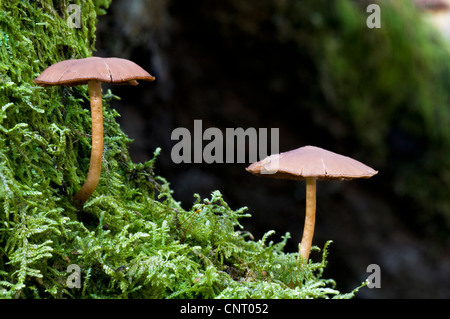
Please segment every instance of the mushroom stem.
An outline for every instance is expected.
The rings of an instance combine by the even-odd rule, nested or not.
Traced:
[[[97,80],[89,80],[88,84],[91,108],[92,136],[92,145],[90,162],[88,174],[85,183],[74,197],[75,204],[80,207],[81,207],[92,194],[96,188],[99,181],[101,170],[103,147],[103,122],[102,99],[101,82]]]
[[[316,178],[312,177],[306,177],[306,210],[304,227],[303,234],[300,247],[300,255],[305,263],[308,261],[314,232],[315,222],[316,198]]]

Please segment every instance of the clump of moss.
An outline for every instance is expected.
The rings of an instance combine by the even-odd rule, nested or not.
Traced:
[[[288,233],[280,243],[267,242],[270,232],[257,242],[239,225],[239,219],[249,216],[245,207],[234,210],[227,205],[219,191],[214,191],[209,199],[202,199],[197,195],[191,210],[184,210],[174,198],[166,179],[154,175],[153,169],[160,149],[155,150],[154,158],[145,163],[132,163],[127,150],[128,139],[115,120],[119,113],[109,107],[110,92],[105,98],[104,123],[105,143],[103,169],[99,185],[81,212],[74,207],[72,197],[83,181],[89,164],[90,144],[90,119],[86,87],[67,88],[61,87],[41,88],[34,85],[33,80],[45,67],[61,60],[91,56],[94,47],[96,15],[108,5],[108,1],[75,1],[82,9],[82,29],[70,29],[66,22],[65,1],[16,1],[0,4],[0,148],[0,297],[5,298],[274,298],[351,297],[354,293],[341,295],[331,280],[322,278],[328,244],[324,248],[321,261],[300,268],[297,263],[297,253],[283,253]],[[69,288],[67,266],[77,264],[81,272],[81,287]]]

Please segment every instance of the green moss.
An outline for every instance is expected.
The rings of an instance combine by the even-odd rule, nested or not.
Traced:
[[[90,118],[86,86],[40,88],[33,84],[33,79],[48,66],[61,60],[91,56],[94,47],[96,12],[108,5],[109,1],[74,1],[82,7],[82,29],[69,29],[66,22],[65,1],[12,1],[0,3],[0,211],[0,298],[269,298],[350,297],[354,294],[342,295],[335,289],[333,281],[321,278],[326,264],[326,246],[321,261],[298,267],[296,253],[283,253],[288,234],[281,243],[266,242],[270,232],[261,240],[255,242],[241,227],[238,219],[250,217],[244,208],[234,210],[227,205],[219,191],[214,191],[209,199],[198,198],[189,211],[184,210],[173,197],[168,183],[163,178],[154,176],[153,169],[159,150],[155,150],[155,158],[145,163],[132,163],[126,147],[130,140],[121,130],[115,119],[119,114],[109,107],[111,92],[105,95],[104,126],[105,135],[103,169],[99,186],[80,212],[73,206],[72,197],[84,181],[88,170],[90,150]],[[81,288],[69,288],[67,268],[72,263],[81,268]]]

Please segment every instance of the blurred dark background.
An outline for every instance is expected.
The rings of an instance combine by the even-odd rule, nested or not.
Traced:
[[[296,251],[302,234],[305,205],[305,183],[257,177],[244,171],[248,164],[175,164],[171,159],[171,149],[178,141],[170,140],[174,128],[187,127],[192,133],[195,118],[202,120],[203,128],[216,127],[225,132],[225,128],[280,128],[279,148],[281,152],[307,145],[314,145],[352,157],[378,170],[379,174],[367,180],[318,183],[316,229],[313,244],[322,247],[327,240],[332,240],[325,278],[335,278],[339,291],[350,291],[367,278],[366,268],[370,264],[379,264],[381,269],[381,289],[361,289],[358,298],[450,298],[450,199],[448,195],[450,183],[450,97],[449,46],[429,22],[435,14],[444,12],[445,6],[438,12],[422,0],[418,5],[412,1],[242,0],[113,0],[106,15],[99,17],[96,55],[121,57],[133,60],[158,78],[154,83],[143,82],[137,87],[113,87],[111,91],[122,99],[110,103],[122,116],[117,120],[133,141],[128,148],[135,163],[150,160],[156,147],[163,148],[156,165],[156,174],[165,177],[171,184],[175,198],[190,210],[196,192],[205,198],[214,190],[220,190],[232,208],[248,207],[252,218],[241,221],[257,240],[272,228],[277,232],[271,239],[277,241],[288,232],[292,234],[285,251]],[[374,2],[381,6],[381,29],[367,28],[367,5]],[[320,260],[320,253],[311,253],[312,260]]]

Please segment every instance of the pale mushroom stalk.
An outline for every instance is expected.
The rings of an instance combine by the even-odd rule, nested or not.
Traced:
[[[306,210],[304,228],[301,242],[300,247],[300,255],[304,262],[308,262],[314,232],[315,222],[316,200],[316,178],[312,177],[306,177]]]
[[[88,80],[88,86],[90,99],[91,109],[92,135],[92,145],[89,169],[85,183],[74,197],[74,201],[77,206],[82,206],[95,190],[98,184],[101,172],[102,157],[103,151],[103,120],[102,99],[101,82],[97,80]]]

